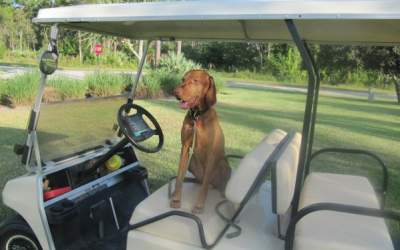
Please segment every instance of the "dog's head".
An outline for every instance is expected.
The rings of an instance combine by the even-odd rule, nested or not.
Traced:
[[[201,110],[207,107],[213,106],[217,101],[216,97],[216,93],[215,84],[213,79],[206,71],[202,70],[191,70],[184,75],[181,85],[175,88],[174,93],[176,98],[180,101],[179,106],[184,109],[187,109],[197,107]]]

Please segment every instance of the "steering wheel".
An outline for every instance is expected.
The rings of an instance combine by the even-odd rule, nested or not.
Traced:
[[[164,138],[162,130],[159,124],[153,116],[146,110],[142,107],[138,105],[131,103],[127,103],[120,107],[117,116],[118,123],[121,131],[124,135],[135,147],[144,152],[150,153],[154,153],[160,150],[164,143]],[[146,140],[150,138],[155,135],[158,135],[158,144],[156,147],[152,148],[145,147],[137,143]],[[144,119],[143,116],[147,117],[155,128],[153,131],[150,127]],[[132,115],[129,115],[129,111],[132,109],[136,109],[136,113]]]

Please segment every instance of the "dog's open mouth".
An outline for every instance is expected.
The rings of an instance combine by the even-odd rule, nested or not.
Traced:
[[[189,101],[185,101],[181,100],[179,103],[179,107],[183,109],[188,109],[193,107],[197,105],[197,103],[198,97],[197,97],[193,98],[193,99]]]

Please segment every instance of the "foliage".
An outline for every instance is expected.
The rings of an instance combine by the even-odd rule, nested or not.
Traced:
[[[89,89],[89,96],[98,96],[119,95],[124,91],[130,88],[132,82],[131,79],[131,75],[127,74],[117,74],[109,72],[95,72],[86,74],[85,79],[86,84]]]
[[[261,72],[272,75],[274,77],[279,81],[293,83],[299,83],[303,82],[306,78],[306,74],[302,69],[302,60],[298,51],[292,48],[289,48],[286,55],[281,54],[277,54],[277,56],[272,56],[266,59],[263,67],[261,70]]]
[[[204,42],[183,42],[182,50],[186,57],[203,68],[232,73],[241,72],[263,73],[269,75],[265,78],[275,79],[284,83],[304,82],[308,76],[296,47],[292,44],[252,43]],[[344,84],[350,84],[368,87],[372,86],[376,87],[389,88],[397,87],[400,101],[400,80],[392,80],[400,78],[400,47],[309,45],[321,73],[322,81],[333,85]],[[48,44],[49,27],[32,23],[31,19],[36,16],[39,9],[49,7],[51,1],[43,0],[30,1],[26,0],[19,0],[14,3],[10,1],[3,1],[0,5],[0,59],[8,62],[19,63],[33,63]],[[100,57],[100,65],[115,68],[137,68],[138,41],[106,36],[78,31],[59,29],[59,36],[58,45],[60,52],[60,63],[70,67],[96,67],[99,58],[93,53],[94,44],[102,44],[103,52]],[[175,43],[163,41],[161,51],[167,58],[161,57],[161,64],[166,63],[167,71],[181,74],[187,70],[181,69],[183,57],[172,57],[170,52],[176,49]],[[56,5],[60,6],[99,3],[100,0],[56,0]],[[167,83],[176,81],[163,73],[156,73]],[[101,0],[102,3],[138,2],[135,0],[126,1],[120,0]],[[155,53],[152,45],[148,53]],[[147,85],[151,82],[149,77]]]
[[[168,94],[172,94],[174,88],[180,84],[182,77],[187,71],[195,69],[201,69],[201,65],[197,64],[192,61],[185,58],[184,54],[177,55],[172,52],[168,52],[168,54],[160,58],[158,69],[154,67],[154,63],[152,59],[148,63],[147,67],[150,71],[143,77],[143,84],[149,91],[148,95],[151,96],[154,94],[159,93],[163,90]]]
[[[176,54],[169,50],[168,54],[161,57],[159,63],[158,70],[168,72],[171,74],[182,74],[190,70],[197,69],[201,69],[201,65],[196,63],[191,60],[186,59],[183,52],[179,55]]]
[[[8,105],[12,106],[25,105],[30,105],[35,102],[35,97],[36,91],[39,85],[41,73],[37,70],[28,70],[18,74],[11,78],[7,80],[2,88],[4,92],[2,100],[2,103]]]
[[[67,77],[61,76],[54,76],[47,81],[46,87],[55,88],[53,89],[57,90],[59,95],[60,95],[61,99],[75,99],[84,98],[87,93],[88,89],[88,86],[85,81]]]
[[[152,70],[149,72],[143,77],[142,82],[142,86],[144,86],[146,90],[146,98],[150,98],[162,95],[161,94],[163,89],[168,93],[171,94],[174,88],[176,82],[180,82],[181,77],[179,75],[175,74],[169,74],[169,73],[165,71]]]
[[[195,48],[191,46],[187,45],[183,46],[182,51],[188,55],[188,58],[200,63],[204,68],[207,68],[226,71],[231,72],[237,70],[256,68],[258,64],[257,57],[257,52],[252,44],[248,43],[237,43],[215,42],[208,43],[204,43],[200,45]]]

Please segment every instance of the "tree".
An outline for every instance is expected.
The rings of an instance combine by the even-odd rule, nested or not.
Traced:
[[[393,79],[395,89],[397,96],[398,102],[400,103],[400,46],[390,47],[366,46],[364,47],[359,47],[359,51],[362,56],[363,65],[365,69],[379,69],[382,73],[387,75]]]

